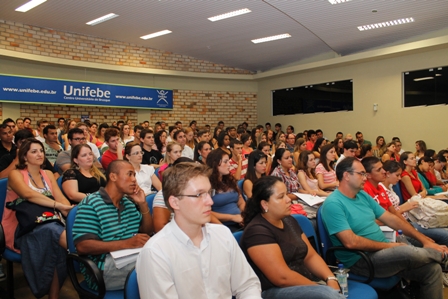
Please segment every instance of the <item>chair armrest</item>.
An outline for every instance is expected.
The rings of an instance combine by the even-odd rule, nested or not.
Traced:
[[[330,259],[330,255],[328,254],[334,254],[335,251],[347,251],[355,253],[361,256],[361,258],[365,260],[368,266],[369,274],[369,275],[366,281],[360,281],[363,283],[367,284],[371,282],[374,278],[375,271],[374,270],[374,266],[369,256],[364,252],[359,250],[351,249],[346,248],[341,246],[336,246],[338,247],[332,247],[328,249],[326,253],[325,260],[327,264]]]
[[[101,272],[95,263],[89,259],[78,255],[73,253],[69,253],[66,257],[68,274],[75,289],[81,298],[102,299],[105,295],[106,291],[105,287],[105,283]],[[75,266],[76,263],[83,264],[92,277],[96,282],[98,287],[98,291],[90,290],[86,287],[82,286],[78,280]]]

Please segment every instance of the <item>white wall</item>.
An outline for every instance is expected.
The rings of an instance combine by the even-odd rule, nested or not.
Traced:
[[[342,65],[323,67],[316,69],[309,69],[288,74],[259,79],[258,98],[258,122],[263,124],[268,121],[273,124],[280,121],[285,131],[287,125],[294,125],[296,132],[308,129],[322,129],[326,138],[333,139],[337,131],[354,134],[358,130],[364,133],[364,138],[374,143],[377,136],[382,134],[388,142],[393,136],[399,136],[403,143],[403,150],[415,150],[414,142],[419,139],[425,140],[429,148],[438,150],[448,147],[448,139],[445,133],[448,121],[448,107],[444,105],[422,107],[402,108],[402,72],[440,66],[448,66],[448,44],[441,47],[392,55],[387,58],[372,59],[358,63],[354,61]],[[328,113],[304,114],[272,117],[271,90],[297,86],[343,80],[353,78],[354,94],[354,102],[353,111]],[[378,103],[378,111],[373,113],[373,103]]]

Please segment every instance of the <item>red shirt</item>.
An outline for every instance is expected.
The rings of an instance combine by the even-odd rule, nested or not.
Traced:
[[[111,162],[118,159],[117,153],[113,153],[109,150],[106,150],[102,156],[101,159],[101,163],[103,167],[104,170],[107,170],[107,168]]]
[[[437,180],[436,176],[431,172],[429,171],[425,173],[425,176],[432,186],[438,185],[437,184]]]
[[[371,183],[367,180],[364,185],[364,191],[370,195],[378,204],[386,210],[391,206],[392,206],[392,204],[388,196],[386,191],[382,186],[378,184],[377,188],[374,187],[372,183]]]
[[[401,174],[401,177],[408,176],[411,180],[411,182],[416,192],[419,193],[422,191],[422,184],[418,178],[418,176],[416,170],[412,170],[411,173],[413,176],[412,178],[407,171],[403,170]],[[407,190],[405,186],[401,180],[400,182],[400,186],[403,198],[406,202],[411,197],[410,193]]]
[[[306,144],[306,150],[312,151],[311,150],[313,149],[314,145],[315,144],[311,141],[307,141]]]

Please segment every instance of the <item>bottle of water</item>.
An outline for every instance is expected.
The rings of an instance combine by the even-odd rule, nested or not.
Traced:
[[[346,269],[344,269],[344,265],[342,264],[338,264],[338,269],[335,273],[340,286],[342,291],[342,294],[346,297],[348,297],[348,280],[347,282],[348,274],[348,270]]]
[[[398,234],[396,238],[396,242],[398,243],[402,243],[407,244],[409,245],[409,241],[408,243],[407,239],[405,235],[404,236],[402,230],[397,230]]]

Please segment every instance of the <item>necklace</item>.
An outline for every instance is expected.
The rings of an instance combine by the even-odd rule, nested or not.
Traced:
[[[29,177],[32,181],[36,187],[37,188],[45,190],[47,190],[47,188],[45,184],[45,182],[43,178],[41,173],[39,172],[41,179],[43,183],[43,187],[42,188],[38,186],[38,185],[33,178],[29,171],[28,170],[28,175]]]

